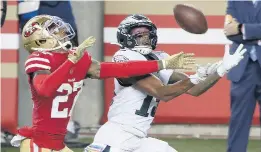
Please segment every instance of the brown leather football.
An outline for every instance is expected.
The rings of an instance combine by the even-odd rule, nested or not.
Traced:
[[[173,10],[176,21],[181,28],[188,32],[196,34],[202,34],[207,32],[208,28],[207,20],[206,20],[205,16],[201,11],[197,9],[192,6],[183,4],[179,4],[175,6]]]

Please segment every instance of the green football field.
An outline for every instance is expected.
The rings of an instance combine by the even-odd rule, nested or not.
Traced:
[[[202,139],[167,139],[164,141],[166,141],[173,147],[180,152],[226,152],[226,142],[225,140],[217,139],[210,139],[206,140]],[[261,152],[261,141],[259,140],[252,140],[249,142],[248,151],[249,152]],[[1,152],[19,152],[19,149],[15,148],[3,148],[2,147]],[[83,148],[76,148],[75,147],[74,152],[83,152]],[[82,141],[89,143],[90,141],[91,143],[91,139],[86,139]]]

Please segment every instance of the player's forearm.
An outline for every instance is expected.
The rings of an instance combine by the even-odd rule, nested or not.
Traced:
[[[179,96],[179,95],[183,95],[181,94],[185,93],[194,86],[196,85],[192,83],[188,77],[187,79],[181,80],[173,84],[168,85],[164,86],[162,86],[162,87],[158,89],[158,93],[160,96],[161,100],[167,101]]]
[[[69,71],[74,64],[71,61],[67,60],[56,70],[50,74],[48,76],[47,74],[43,75],[36,75],[33,79],[33,84],[38,94],[38,95],[46,97],[51,97],[65,80],[68,79],[69,73]]]
[[[215,72],[215,73],[209,76],[203,81],[193,87],[187,91],[187,94],[189,94],[193,96],[198,96],[202,94],[212,87],[213,86],[218,82],[218,79],[219,81],[221,77],[219,76],[217,72]]]
[[[117,63],[111,62],[105,62],[101,63],[100,68],[99,78],[102,79],[113,77],[120,78],[125,78],[129,77],[138,76],[146,74],[155,72],[163,69],[163,66],[162,61],[158,60],[160,61],[133,61]]]

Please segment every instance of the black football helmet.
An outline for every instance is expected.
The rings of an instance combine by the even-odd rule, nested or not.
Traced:
[[[117,40],[120,45],[121,43],[121,47],[124,48],[133,48],[138,45],[137,41],[136,41],[134,36],[130,34],[130,33],[133,28],[140,27],[146,27],[150,30],[149,37],[152,50],[153,50],[156,48],[158,36],[157,38],[157,28],[153,22],[147,17],[143,15],[137,14],[132,14],[134,15],[130,15],[123,20],[118,27],[117,34]]]

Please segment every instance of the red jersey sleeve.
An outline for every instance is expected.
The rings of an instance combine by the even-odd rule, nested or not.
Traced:
[[[51,65],[50,56],[49,54],[38,53],[34,52],[35,53],[32,53],[26,61],[25,64],[25,72],[28,74],[32,73],[39,70],[49,70],[51,69]]]
[[[69,75],[69,71],[74,65],[72,62],[66,59],[58,68],[54,70],[49,74],[40,74],[33,77],[32,83],[36,91],[40,96],[49,97],[53,96],[56,91],[63,82],[67,79]],[[50,70],[51,72],[51,64],[52,54],[47,52],[45,53],[40,53],[36,52],[36,53],[31,54],[25,63],[25,70],[27,74],[41,70]]]

